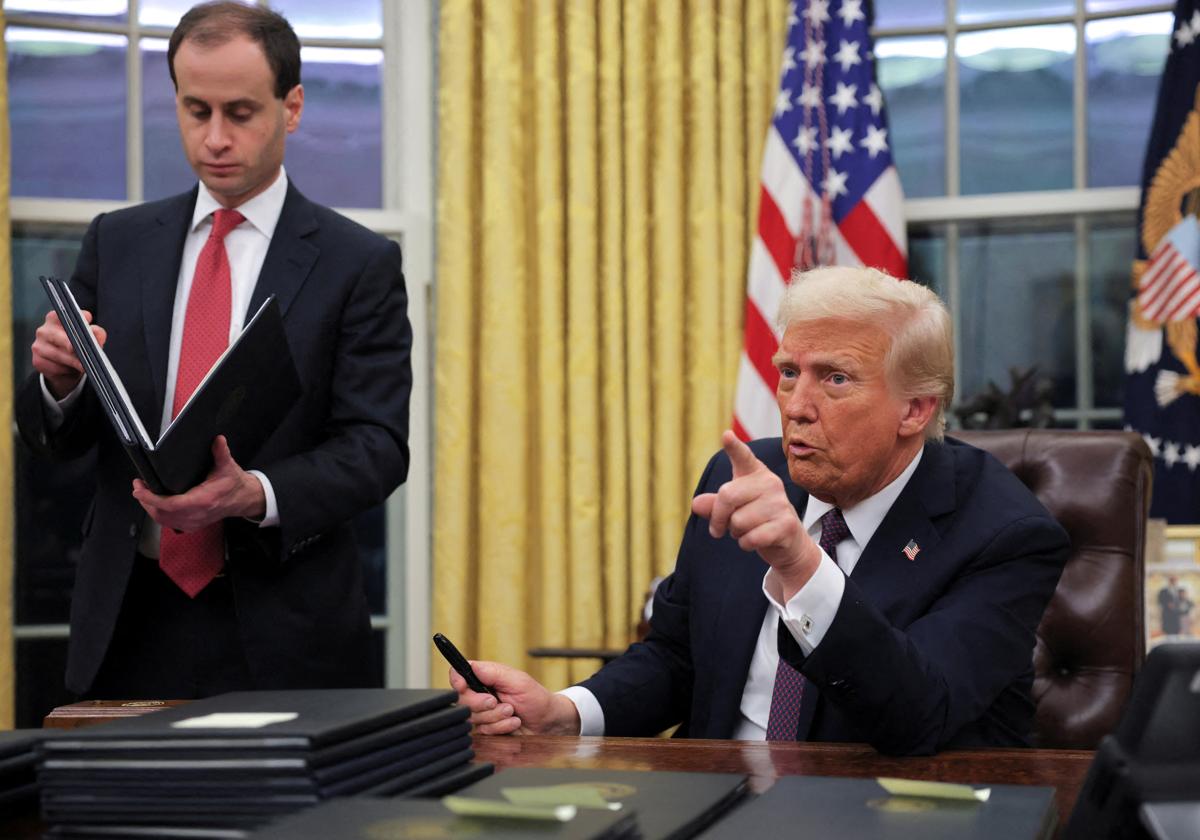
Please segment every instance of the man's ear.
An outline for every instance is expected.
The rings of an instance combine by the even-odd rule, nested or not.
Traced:
[[[303,108],[304,100],[303,86],[298,84],[285,95],[283,102],[285,113],[285,128],[288,133],[294,132],[299,126]]]
[[[901,418],[899,433],[900,437],[908,437],[916,435],[924,435],[925,429],[935,418],[939,401],[936,396],[922,396],[907,399],[905,405],[905,410]]]

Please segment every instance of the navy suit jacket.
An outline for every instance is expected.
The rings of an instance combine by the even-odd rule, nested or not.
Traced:
[[[264,529],[242,520],[225,520],[228,565],[246,659],[257,688],[361,686],[371,682],[369,613],[349,520],[384,500],[406,477],[411,336],[398,246],[306,198],[291,183],[247,311],[254,313],[270,293],[276,295],[304,393],[246,469],[260,469],[270,479],[277,501],[281,525]],[[189,193],[96,217],[86,233],[70,287],[79,302],[109,334],[105,348],[150,434],[156,438],[164,403],[171,321],[182,250],[198,192]],[[146,515],[131,494],[133,468],[89,387],[60,429],[51,435],[46,425],[37,375],[23,385],[16,407],[21,435],[34,450],[60,459],[98,448],[97,491],[84,525],[84,540],[73,592],[66,686],[81,695],[90,688],[112,637]]]
[[[956,441],[926,444],[922,461],[864,550],[847,582],[841,604],[821,643],[806,659],[787,630],[781,631],[781,653],[807,677],[798,736],[812,740],[868,742],[887,754],[922,754],[951,746],[1028,745],[1034,710],[1030,695],[1035,630],[1057,583],[1070,546],[1065,532],[1021,482],[989,454]],[[596,695],[604,711],[606,735],[648,735],[680,723],[679,737],[730,738],[734,733],[749,667],[768,604],[761,587],[768,566],[755,553],[743,552],[729,535],[717,541],[708,534],[707,521],[693,515],[688,521],[674,571],[656,590],[649,636],[582,684]],[[808,495],[791,481],[779,438],[754,441],[755,455],[781,477],[798,514],[803,514]],[[718,452],[706,469],[696,492],[714,492],[732,476],[728,457]],[[911,539],[921,550],[912,561],[902,552]]]

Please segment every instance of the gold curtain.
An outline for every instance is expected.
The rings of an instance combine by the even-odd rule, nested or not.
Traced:
[[[10,140],[8,114],[6,53],[4,38],[5,25],[4,13],[0,8],[0,358],[7,362],[0,366],[0,428],[13,429],[12,408],[13,393],[12,370],[12,334],[11,285]],[[15,650],[12,632],[14,525],[14,481],[13,440],[11,433],[0,437],[0,475],[7,477],[6,483],[0,486],[0,649],[3,653],[0,657],[0,729],[12,728],[14,719],[14,668]]]
[[[629,642],[650,580],[671,570],[695,481],[730,420],[741,334],[745,275],[757,204],[761,150],[773,103],[788,14],[784,0],[511,0],[444,0],[440,6],[435,404],[434,628],[449,635],[472,658],[497,659],[529,670],[554,689],[593,672],[596,661],[530,660],[525,651],[532,646],[619,647]],[[433,666],[434,685],[446,684],[441,659]]]

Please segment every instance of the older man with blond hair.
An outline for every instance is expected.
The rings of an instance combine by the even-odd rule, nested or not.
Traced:
[[[864,741],[889,754],[922,754],[950,747],[1028,745],[1033,721],[1031,694],[1034,633],[1057,582],[1069,548],[1068,536],[1018,479],[987,453],[944,436],[945,412],[953,396],[953,343],[949,314],[932,290],[870,269],[838,267],[797,274],[780,303],[782,338],[776,357],[782,437],[742,443],[729,432],[700,479],[674,570],[655,593],[650,634],[585,682],[554,695],[523,672],[497,663],[475,662],[475,671],[499,696],[472,693],[456,673],[450,679],[481,733],[559,733],[649,735],[678,724],[677,736],[778,740]]]

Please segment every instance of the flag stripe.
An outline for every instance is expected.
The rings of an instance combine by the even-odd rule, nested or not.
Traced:
[[[906,259],[882,225],[869,205],[865,201],[859,203],[838,225],[846,239],[864,265],[881,269],[894,276],[903,277],[907,274]]]
[[[745,316],[745,345],[747,354],[762,380],[773,391],[777,384],[778,372],[771,360],[779,346],[774,333],[759,310],[751,302],[747,302]]]
[[[781,276],[788,279],[792,267],[796,244],[796,240],[788,230],[784,218],[769,191],[764,188],[760,190],[760,204],[758,228],[758,236],[765,246]]]

